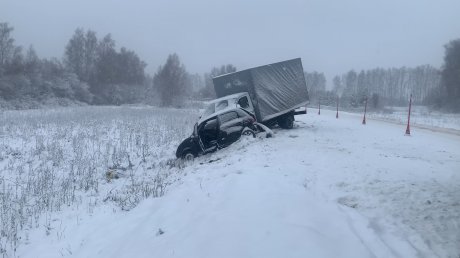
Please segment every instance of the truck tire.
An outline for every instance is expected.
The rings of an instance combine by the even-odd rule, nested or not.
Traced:
[[[294,124],[294,115],[291,113],[284,115],[278,119],[278,124],[281,128],[286,129],[292,129]]]

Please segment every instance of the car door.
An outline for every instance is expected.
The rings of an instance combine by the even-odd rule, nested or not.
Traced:
[[[206,153],[211,152],[216,150],[218,145],[218,138],[219,134],[218,129],[218,121],[217,117],[213,117],[201,123],[198,129],[199,140],[201,141],[202,148],[204,153]]]
[[[218,142],[219,146],[224,147],[229,145],[234,142],[240,138],[243,127],[243,119],[239,117],[236,111],[229,111],[218,116],[220,125],[219,132],[219,138]]]

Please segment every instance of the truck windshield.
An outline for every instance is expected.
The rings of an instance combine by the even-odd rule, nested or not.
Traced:
[[[203,113],[202,117],[206,117],[216,112],[224,109],[228,107],[229,105],[229,100],[221,100],[221,101],[213,103],[212,103],[207,107]]]

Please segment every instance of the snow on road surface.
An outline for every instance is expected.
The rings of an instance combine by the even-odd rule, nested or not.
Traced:
[[[90,216],[63,212],[57,233],[46,237],[42,231],[30,232],[30,244],[21,246],[16,255],[21,257],[264,257],[460,257],[460,139],[458,135],[413,128],[410,136],[404,136],[404,126],[369,119],[366,125],[361,125],[361,116],[343,113],[336,120],[334,112],[324,110],[320,115],[298,116],[294,130],[275,130],[275,137],[266,139],[246,139],[216,153],[198,158],[182,170],[178,180],[169,187],[165,196],[144,201],[130,212],[113,211],[107,206]]]

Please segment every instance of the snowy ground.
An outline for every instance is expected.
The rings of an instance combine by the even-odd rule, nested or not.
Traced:
[[[243,140],[217,153],[199,158],[184,168],[176,171],[164,197],[143,200],[136,208],[129,211],[121,211],[118,206],[106,204],[90,212],[77,212],[71,207],[50,214],[49,230],[38,229],[30,230],[24,243],[19,246],[15,255],[19,257],[455,257],[460,257],[460,135],[412,127],[411,136],[404,136],[405,126],[382,121],[369,119],[367,125],[361,125],[361,115],[342,113],[337,120],[334,111],[322,111],[320,116],[309,111],[308,115],[299,117],[294,130],[276,130],[275,138],[260,138]]]
[[[57,234],[55,222],[61,212],[71,209],[71,213],[82,214],[91,213],[103,204],[114,204],[117,209],[128,210],[134,208],[142,199],[161,196],[169,183],[175,179],[169,175],[177,175],[175,165],[167,163],[180,141],[189,135],[192,127],[198,117],[198,112],[193,110],[162,109],[149,107],[74,107],[68,108],[0,112],[0,255],[10,257],[18,246],[29,243],[29,233],[38,229],[47,235]]]
[[[411,125],[426,129],[434,129],[438,131],[442,131],[460,134],[460,114],[447,113],[443,113],[425,106],[412,106],[411,111]],[[408,117],[408,107],[393,107],[389,106],[378,110],[368,110],[367,115],[368,118],[402,124],[406,125]],[[364,111],[364,107],[359,108],[350,109],[349,112],[363,115]],[[322,106],[321,109],[336,110],[336,106]]]
[[[448,114],[437,111],[432,110],[424,106],[413,106],[411,112],[411,124],[422,128],[431,129],[442,130],[452,132],[459,131],[456,133],[460,133],[460,114]],[[387,121],[391,121],[396,122],[402,124],[406,124],[408,116],[408,108],[406,107],[403,108],[399,107],[390,107],[384,112],[371,112],[369,115],[370,117]]]

